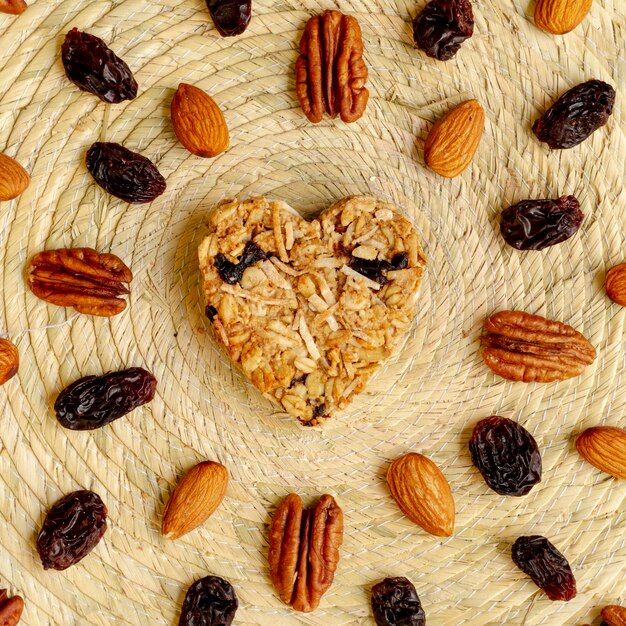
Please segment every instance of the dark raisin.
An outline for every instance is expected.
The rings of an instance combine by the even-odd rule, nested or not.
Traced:
[[[368,278],[384,286],[389,281],[383,272],[408,268],[408,254],[405,252],[394,254],[391,262],[384,260],[368,260],[357,257],[351,257],[349,263],[350,268]]]
[[[227,581],[216,576],[208,576],[197,581],[189,588],[184,601],[178,626],[231,626],[238,606],[238,601],[232,585]]]
[[[597,80],[591,80],[574,87],[561,96],[533,125],[533,131],[539,140],[546,143],[553,149],[566,149],[576,146],[586,139],[595,131],[606,124],[612,112],[615,99],[615,89],[607,83]]]
[[[64,389],[59,395],[54,406],[58,421],[66,428],[74,430],[89,430],[99,428],[123,416],[138,407],[151,401],[154,397],[157,381],[151,373],[141,368],[133,368],[110,373],[98,377],[92,376],[81,378]]]
[[[372,588],[371,602],[374,615],[377,626],[425,626],[426,618],[414,585],[406,577],[395,577],[385,579]]]
[[[479,470],[488,486],[499,494],[504,495],[521,496],[527,494],[533,486],[541,481],[542,469],[542,460],[536,441],[528,431],[515,421],[497,416],[491,416],[478,422],[473,431],[469,446],[473,463]]]
[[[242,255],[238,258],[238,263],[234,263],[228,260],[226,256],[220,253],[215,256],[214,260],[214,264],[222,280],[229,284],[236,284],[240,282],[245,270],[259,261],[267,258],[267,254],[256,244],[252,241],[248,241],[245,246]]]
[[[94,94],[106,103],[117,103],[135,98],[137,94],[137,83],[128,65],[111,50],[102,39],[90,34],[79,31],[76,27],[67,33],[62,48],[62,61],[68,78],[82,90]]]
[[[306,379],[307,375],[306,374],[302,374],[301,376],[293,378],[290,384],[289,389],[293,388],[296,384],[305,384]]]
[[[392,257],[391,264],[392,268],[395,270],[407,269],[408,265],[408,252],[401,252],[396,254]]]
[[[531,577],[534,582],[547,594],[550,600],[568,601],[576,596],[576,582],[569,563],[556,547],[547,538],[537,535],[532,536],[522,536],[517,539],[512,548],[512,559],[518,568]]]
[[[322,417],[325,415],[326,408],[324,403],[318,403],[314,405],[313,410],[313,418],[317,418]]]
[[[218,311],[215,307],[211,305],[207,305],[205,309],[205,314],[207,318],[211,321],[213,321],[217,315]]]
[[[573,236],[581,226],[584,216],[577,199],[572,195],[559,197],[558,199],[526,200],[518,203],[504,210],[501,215],[500,231],[506,243],[519,250],[541,250],[565,241]]]
[[[96,493],[82,489],[69,494],[56,503],[48,512],[37,540],[37,547],[44,569],[64,570],[80,561],[91,552],[101,539],[107,528],[106,518],[107,510],[101,499]]]
[[[87,168],[98,184],[109,193],[129,203],[138,204],[152,202],[166,190],[166,183],[156,166],[147,158],[116,143],[103,143],[99,142],[92,145],[87,153],[86,162]]]
[[[413,25],[415,44],[429,56],[443,61],[451,59],[457,52],[463,42],[473,35],[474,25],[472,6],[469,0],[431,0],[414,20]]]
[[[209,11],[217,29],[222,36],[235,36],[244,32],[249,24],[251,17],[251,0],[206,0]]]

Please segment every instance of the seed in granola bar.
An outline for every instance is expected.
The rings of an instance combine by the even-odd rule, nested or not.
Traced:
[[[212,322],[217,315],[217,309],[213,306],[211,305],[207,305],[205,309],[205,314],[207,318]]]
[[[215,256],[214,260],[214,264],[222,280],[229,284],[236,284],[240,282],[245,270],[259,261],[267,258],[267,254],[256,244],[252,241],[248,241],[245,246],[242,255],[238,258],[238,263],[234,263],[228,260],[225,255],[220,253]]]

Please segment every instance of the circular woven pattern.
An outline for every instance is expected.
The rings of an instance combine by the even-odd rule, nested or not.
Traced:
[[[622,601],[626,558],[626,486],[582,461],[574,449],[574,436],[589,425],[626,425],[624,309],[608,301],[603,288],[605,270],[625,259],[626,196],[623,192],[626,108],[623,103],[625,10],[622,0],[597,0],[582,25],[565,37],[548,36],[533,25],[531,0],[475,0],[476,32],[453,60],[442,64],[413,49],[410,20],[425,3],[384,0],[329,2],[253,0],[253,20],[242,37],[219,38],[202,0],[34,1],[21,17],[0,15],[0,150],[19,160],[32,175],[31,187],[16,201],[2,204],[0,240],[3,327],[21,350],[20,373],[0,390],[0,584],[26,597],[23,625],[174,625],[188,585],[209,573],[230,579],[240,597],[237,625],[372,624],[369,588],[385,576],[407,576],[415,583],[431,626],[517,624],[561,626],[592,621],[602,605]],[[349,409],[323,429],[307,429],[279,414],[234,370],[211,336],[203,314],[196,255],[208,209],[227,196],[271,195],[310,214],[353,192],[376,195],[400,205],[418,226],[429,262],[413,329],[404,346]],[[345,540],[335,582],[314,614],[297,615],[280,603],[269,582],[266,562],[268,522],[276,504],[291,490],[308,500],[325,491],[336,496],[345,513]],[[363,31],[371,97],[364,118],[351,125],[327,119],[315,126],[304,117],[295,98],[293,70],[299,38],[307,18],[325,8],[338,8],[357,17]],[[484,317],[499,309],[522,309],[573,325],[597,347],[599,357],[579,378],[555,384],[510,383],[494,377],[480,359],[478,339]],[[119,255],[135,272],[128,309],[110,320],[78,315],[35,299],[24,284],[27,259],[44,248],[89,246]],[[58,391],[78,377],[134,366],[147,367],[160,381],[153,403],[96,432],[70,432],[59,427],[51,407]],[[544,480],[524,499],[502,497],[489,490],[470,461],[467,441],[477,419],[496,413],[518,420],[534,435],[543,452]],[[96,491],[109,507],[109,530],[91,556],[63,573],[42,570],[34,542],[46,510],[64,494],[82,487]],[[457,506],[456,534],[444,540],[427,535],[401,515],[384,482],[389,461],[410,450],[426,454],[440,466],[452,486]],[[531,122],[565,90],[594,76],[618,88],[615,111],[607,126],[572,151],[551,152],[530,133]],[[68,83],[59,57],[63,36],[73,25],[104,38],[132,68],[141,88],[136,101],[108,106]],[[528,197],[554,197],[576,194],[587,217],[577,237],[542,253],[520,253],[506,246],[497,231],[500,209]],[[168,191],[151,205],[131,206],[102,193],[83,165],[87,148],[102,136],[151,157],[167,179]],[[224,462],[232,475],[225,501],[205,525],[175,543],[162,539],[159,529],[164,504],[181,473],[204,458]],[[422,143],[433,121],[454,104],[474,96],[486,109],[486,130],[472,166],[455,180],[444,180],[423,166]],[[169,101],[181,80],[204,88],[223,109],[231,134],[231,149],[212,161],[193,157],[176,140],[169,117]],[[578,579],[579,595],[569,603],[552,603],[510,561],[511,544],[521,534],[544,534],[568,557]]]

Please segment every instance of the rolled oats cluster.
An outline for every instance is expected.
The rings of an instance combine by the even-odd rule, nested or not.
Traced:
[[[308,425],[316,425],[347,405],[365,386],[370,377],[391,354],[408,329],[416,310],[418,292],[425,262],[414,226],[393,206],[371,197],[355,196],[338,201],[322,212],[315,221],[306,221],[286,203],[259,198],[223,202],[211,213],[208,224],[210,232],[199,248],[200,267],[203,276],[207,315],[212,321],[216,337],[240,369],[265,396],[278,403],[282,409]]]

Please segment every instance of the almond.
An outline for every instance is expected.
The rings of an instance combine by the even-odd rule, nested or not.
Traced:
[[[442,176],[451,178],[456,176],[469,166],[478,147],[484,128],[484,111],[477,100],[468,100],[458,105],[449,111],[434,124],[426,139],[424,147],[424,155],[426,163],[429,167]]]
[[[225,151],[229,145],[229,131],[222,111],[211,97],[202,90],[192,85],[181,83],[171,103],[171,115],[175,133],[180,141],[192,154],[203,157],[214,157]]]
[[[440,469],[429,459],[421,454],[409,453],[393,461],[387,473],[387,480],[392,494],[403,513],[427,532],[436,536],[451,536],[454,527],[455,505],[449,484]]]
[[[10,200],[18,196],[28,187],[30,180],[30,176],[22,166],[15,160],[1,153],[0,154],[0,201],[5,201]]]
[[[572,30],[582,22],[591,8],[593,0],[537,0],[534,14],[534,18],[536,26],[545,31],[554,34],[564,34]]]
[[[185,474],[174,490],[165,509],[162,524],[162,534],[172,540],[177,539],[204,523],[217,508],[224,498],[228,482],[228,470],[218,462],[205,461],[197,465]]]
[[[607,294],[611,300],[622,306],[626,306],[626,263],[622,263],[613,267],[607,272],[605,280],[605,286]]]
[[[626,479],[626,431],[618,428],[606,426],[600,426],[587,429],[577,438],[576,447],[581,456],[588,462],[603,471],[617,478]]]
[[[19,354],[16,346],[8,340],[4,339],[0,339],[0,385],[3,385],[17,373],[19,365]]]
[[[15,15],[23,13],[27,8],[27,3],[23,0],[0,0],[0,13],[6,13]]]
[[[602,609],[601,613],[601,617],[608,626],[626,626],[626,608],[616,605],[609,605]]]

